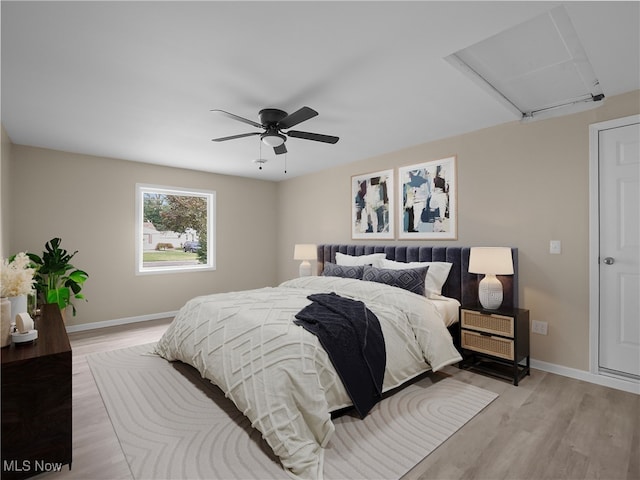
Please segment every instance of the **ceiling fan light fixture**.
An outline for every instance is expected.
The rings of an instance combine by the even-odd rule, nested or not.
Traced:
[[[277,133],[271,132],[267,132],[261,135],[261,140],[267,145],[271,147],[277,147],[285,143],[285,139],[284,135]]]

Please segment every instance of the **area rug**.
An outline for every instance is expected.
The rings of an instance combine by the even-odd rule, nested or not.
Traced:
[[[221,391],[192,368],[179,362],[171,363],[159,357],[148,354],[153,344],[89,355],[88,362],[132,474],[136,480],[186,479],[284,479],[289,478],[260,434]],[[448,378],[432,375],[424,378],[381,401],[364,420],[347,414],[334,419],[336,430],[325,453],[324,477],[328,480],[349,479],[398,479],[446,440],[494,400],[498,394]]]

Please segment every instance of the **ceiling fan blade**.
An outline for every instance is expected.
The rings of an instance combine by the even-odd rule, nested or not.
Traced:
[[[316,141],[333,144],[338,143],[339,137],[320,134],[300,131],[291,130],[285,133],[291,137],[304,139]]]
[[[258,128],[262,128],[261,124],[245,118],[236,115],[222,110],[216,109],[210,111],[213,112],[220,113],[230,118],[250,125],[254,126]]]
[[[287,129],[318,115],[319,113],[309,107],[305,106],[289,115],[278,122],[278,127],[282,129]]]
[[[251,132],[253,133],[248,133],[230,136],[213,139],[212,140],[212,141],[219,142],[236,139],[251,136],[259,135],[262,133],[260,132]]]
[[[287,153],[287,150],[285,145],[284,143],[280,145],[273,148],[276,155]]]

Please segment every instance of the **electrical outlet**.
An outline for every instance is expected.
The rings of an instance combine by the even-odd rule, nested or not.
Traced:
[[[531,331],[538,334],[543,335],[547,335],[548,327],[548,326],[547,322],[541,321],[533,320],[531,327]]]
[[[561,240],[551,240],[550,242],[550,246],[549,253],[552,254],[561,254],[562,252]]]

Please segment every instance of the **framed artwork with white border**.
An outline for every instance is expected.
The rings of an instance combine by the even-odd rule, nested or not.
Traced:
[[[399,200],[399,239],[440,240],[457,240],[457,193],[456,156],[446,158],[398,168]]]
[[[352,239],[394,239],[394,169],[351,176]]]

